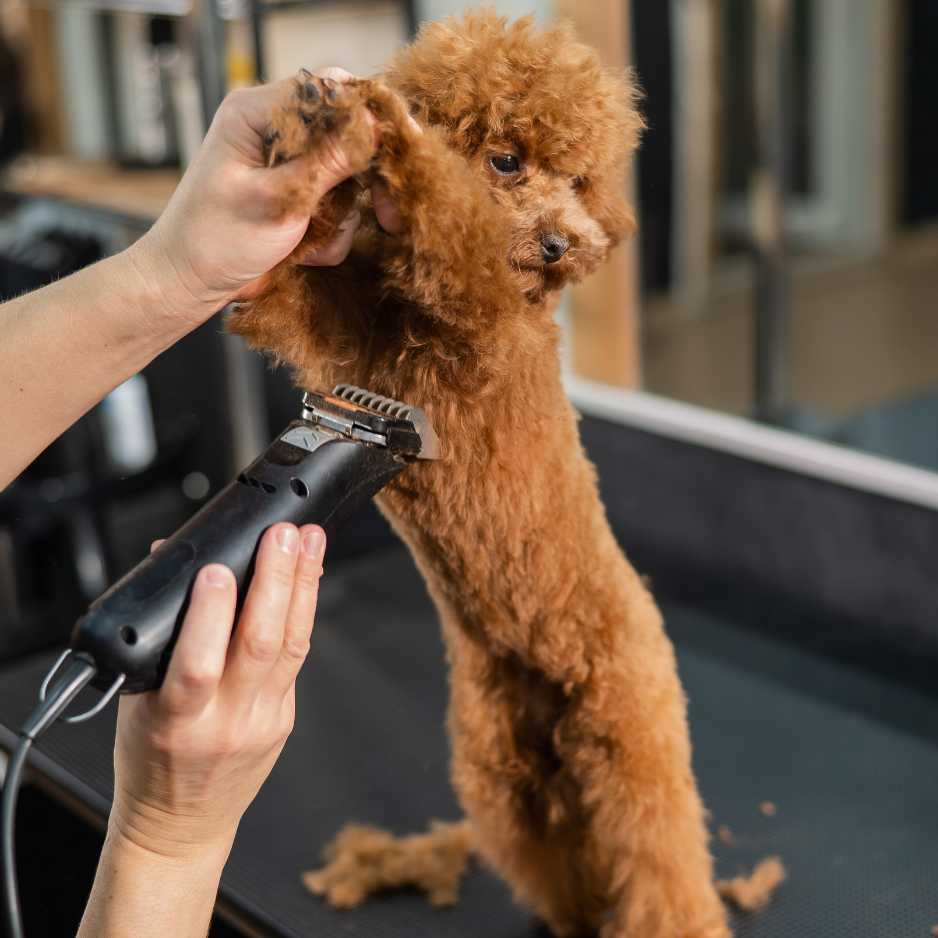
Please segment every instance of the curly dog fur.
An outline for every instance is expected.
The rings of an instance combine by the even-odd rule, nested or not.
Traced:
[[[643,128],[630,75],[605,69],[564,24],[539,33],[528,19],[512,23],[485,13],[425,26],[380,79],[337,85],[305,74],[270,126],[270,161],[294,158],[341,136],[361,175],[323,199],[300,252],[329,237],[353,205],[368,208],[363,182],[379,175],[399,208],[405,229],[392,238],[371,222],[360,231],[350,258],[336,269],[304,269],[286,262],[275,272],[266,293],[234,314],[232,328],[292,367],[300,386],[321,387],[345,380],[426,408],[444,444],[443,459],[411,467],[379,497],[380,506],[412,551],[440,614],[451,674],[452,780],[468,818],[473,848],[560,937],[600,932],[606,938],[725,938],[726,914],[714,888],[704,813],[692,772],[684,696],[658,609],[610,532],[592,468],[581,447],[574,413],[562,389],[553,305],[562,285],[591,273],[635,223],[622,197],[622,172]],[[361,826],[345,831],[327,853],[328,866],[308,883],[340,906],[358,902],[373,890],[409,882],[423,884],[439,902],[451,899],[469,847],[463,828],[441,827],[403,842]],[[381,144],[372,158],[366,107],[378,119]]]

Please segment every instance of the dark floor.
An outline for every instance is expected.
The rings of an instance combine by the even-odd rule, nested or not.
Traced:
[[[938,918],[938,822],[933,784],[938,770],[938,700],[866,671],[813,655],[792,643],[666,600],[663,604],[688,692],[698,775],[715,825],[727,825],[733,833],[733,844],[715,843],[719,874],[732,875],[770,853],[782,856],[791,877],[768,910],[736,919],[737,938],[926,938]],[[408,555],[399,550],[351,564],[324,581],[314,654],[297,688],[301,718],[279,764],[245,818],[223,881],[222,897],[278,935],[330,938],[357,934],[371,938],[531,938],[530,918],[513,904],[503,884],[477,868],[466,878],[460,903],[453,910],[433,911],[416,894],[393,895],[350,913],[332,912],[303,889],[298,874],[316,863],[320,846],[348,819],[372,821],[402,833],[421,829],[430,817],[453,818],[458,812],[447,781],[447,756],[443,722],[446,682],[435,616]],[[108,790],[112,720],[106,719],[79,727],[56,727],[42,743],[36,766],[49,777],[98,805]],[[30,697],[43,663],[0,677],[0,718],[4,723]],[[71,860],[65,882],[73,903],[86,884],[93,847],[85,846],[82,860]],[[30,845],[55,853],[59,832],[26,824]],[[778,805],[775,817],[765,817],[758,808],[766,800]]]

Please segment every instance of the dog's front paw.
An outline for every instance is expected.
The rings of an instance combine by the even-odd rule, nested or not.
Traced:
[[[265,137],[265,155],[268,166],[276,166],[291,159],[320,150],[323,162],[341,161],[346,175],[353,175],[367,169],[375,148],[373,123],[368,114],[366,102],[371,81],[356,79],[341,81],[315,75],[304,69],[295,80],[288,99],[273,116]]]

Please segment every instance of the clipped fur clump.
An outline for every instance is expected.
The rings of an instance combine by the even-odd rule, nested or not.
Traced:
[[[425,892],[431,904],[438,907],[455,904],[458,896],[458,886],[467,865],[471,850],[471,832],[468,824],[433,821],[428,832],[397,839],[387,832],[372,826],[349,823],[322,853],[328,865],[319,871],[305,873],[302,878],[305,885],[317,895],[325,895],[335,908],[347,908],[357,906],[369,895],[390,889],[415,887]]]
[[[787,878],[787,872],[780,858],[776,856],[770,856],[760,861],[749,875],[740,875],[728,880],[718,880],[716,886],[719,893],[724,899],[743,911],[754,912],[767,905],[778,888]]]
[[[539,32],[528,18],[514,24],[486,12],[426,26],[379,80],[353,80],[311,107],[306,76],[272,122],[271,160],[288,159],[331,142],[320,130],[328,122],[342,136],[365,107],[377,118],[381,144],[363,174],[322,201],[301,252],[329,237],[353,200],[368,218],[365,182],[380,176],[400,211],[404,230],[391,237],[372,222],[362,227],[348,261],[333,270],[281,265],[265,294],[235,314],[231,327],[293,368],[299,386],[318,388],[348,381],[426,409],[443,443],[443,459],[410,467],[379,496],[379,505],[414,555],[440,615],[450,670],[451,776],[471,830],[472,848],[559,937],[601,932],[604,938],[727,938],[726,914],[714,887],[703,812],[691,766],[685,702],[672,649],[653,599],[615,541],[598,494],[595,471],[582,450],[575,415],[561,387],[558,332],[551,313],[562,286],[590,274],[634,226],[621,175],[643,128],[631,75],[606,69],[565,25]],[[464,867],[464,842],[453,845],[444,828],[404,841],[357,826],[342,832],[328,851],[326,868],[306,881],[336,903],[349,906],[394,883],[427,884],[427,859],[447,872]]]

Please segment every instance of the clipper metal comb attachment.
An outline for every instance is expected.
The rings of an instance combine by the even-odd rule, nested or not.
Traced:
[[[330,395],[314,392],[305,392],[303,399],[303,418],[313,423],[329,428],[349,438],[388,447],[398,455],[421,459],[437,459],[440,455],[440,442],[425,412],[419,408],[349,384],[337,384]]]

